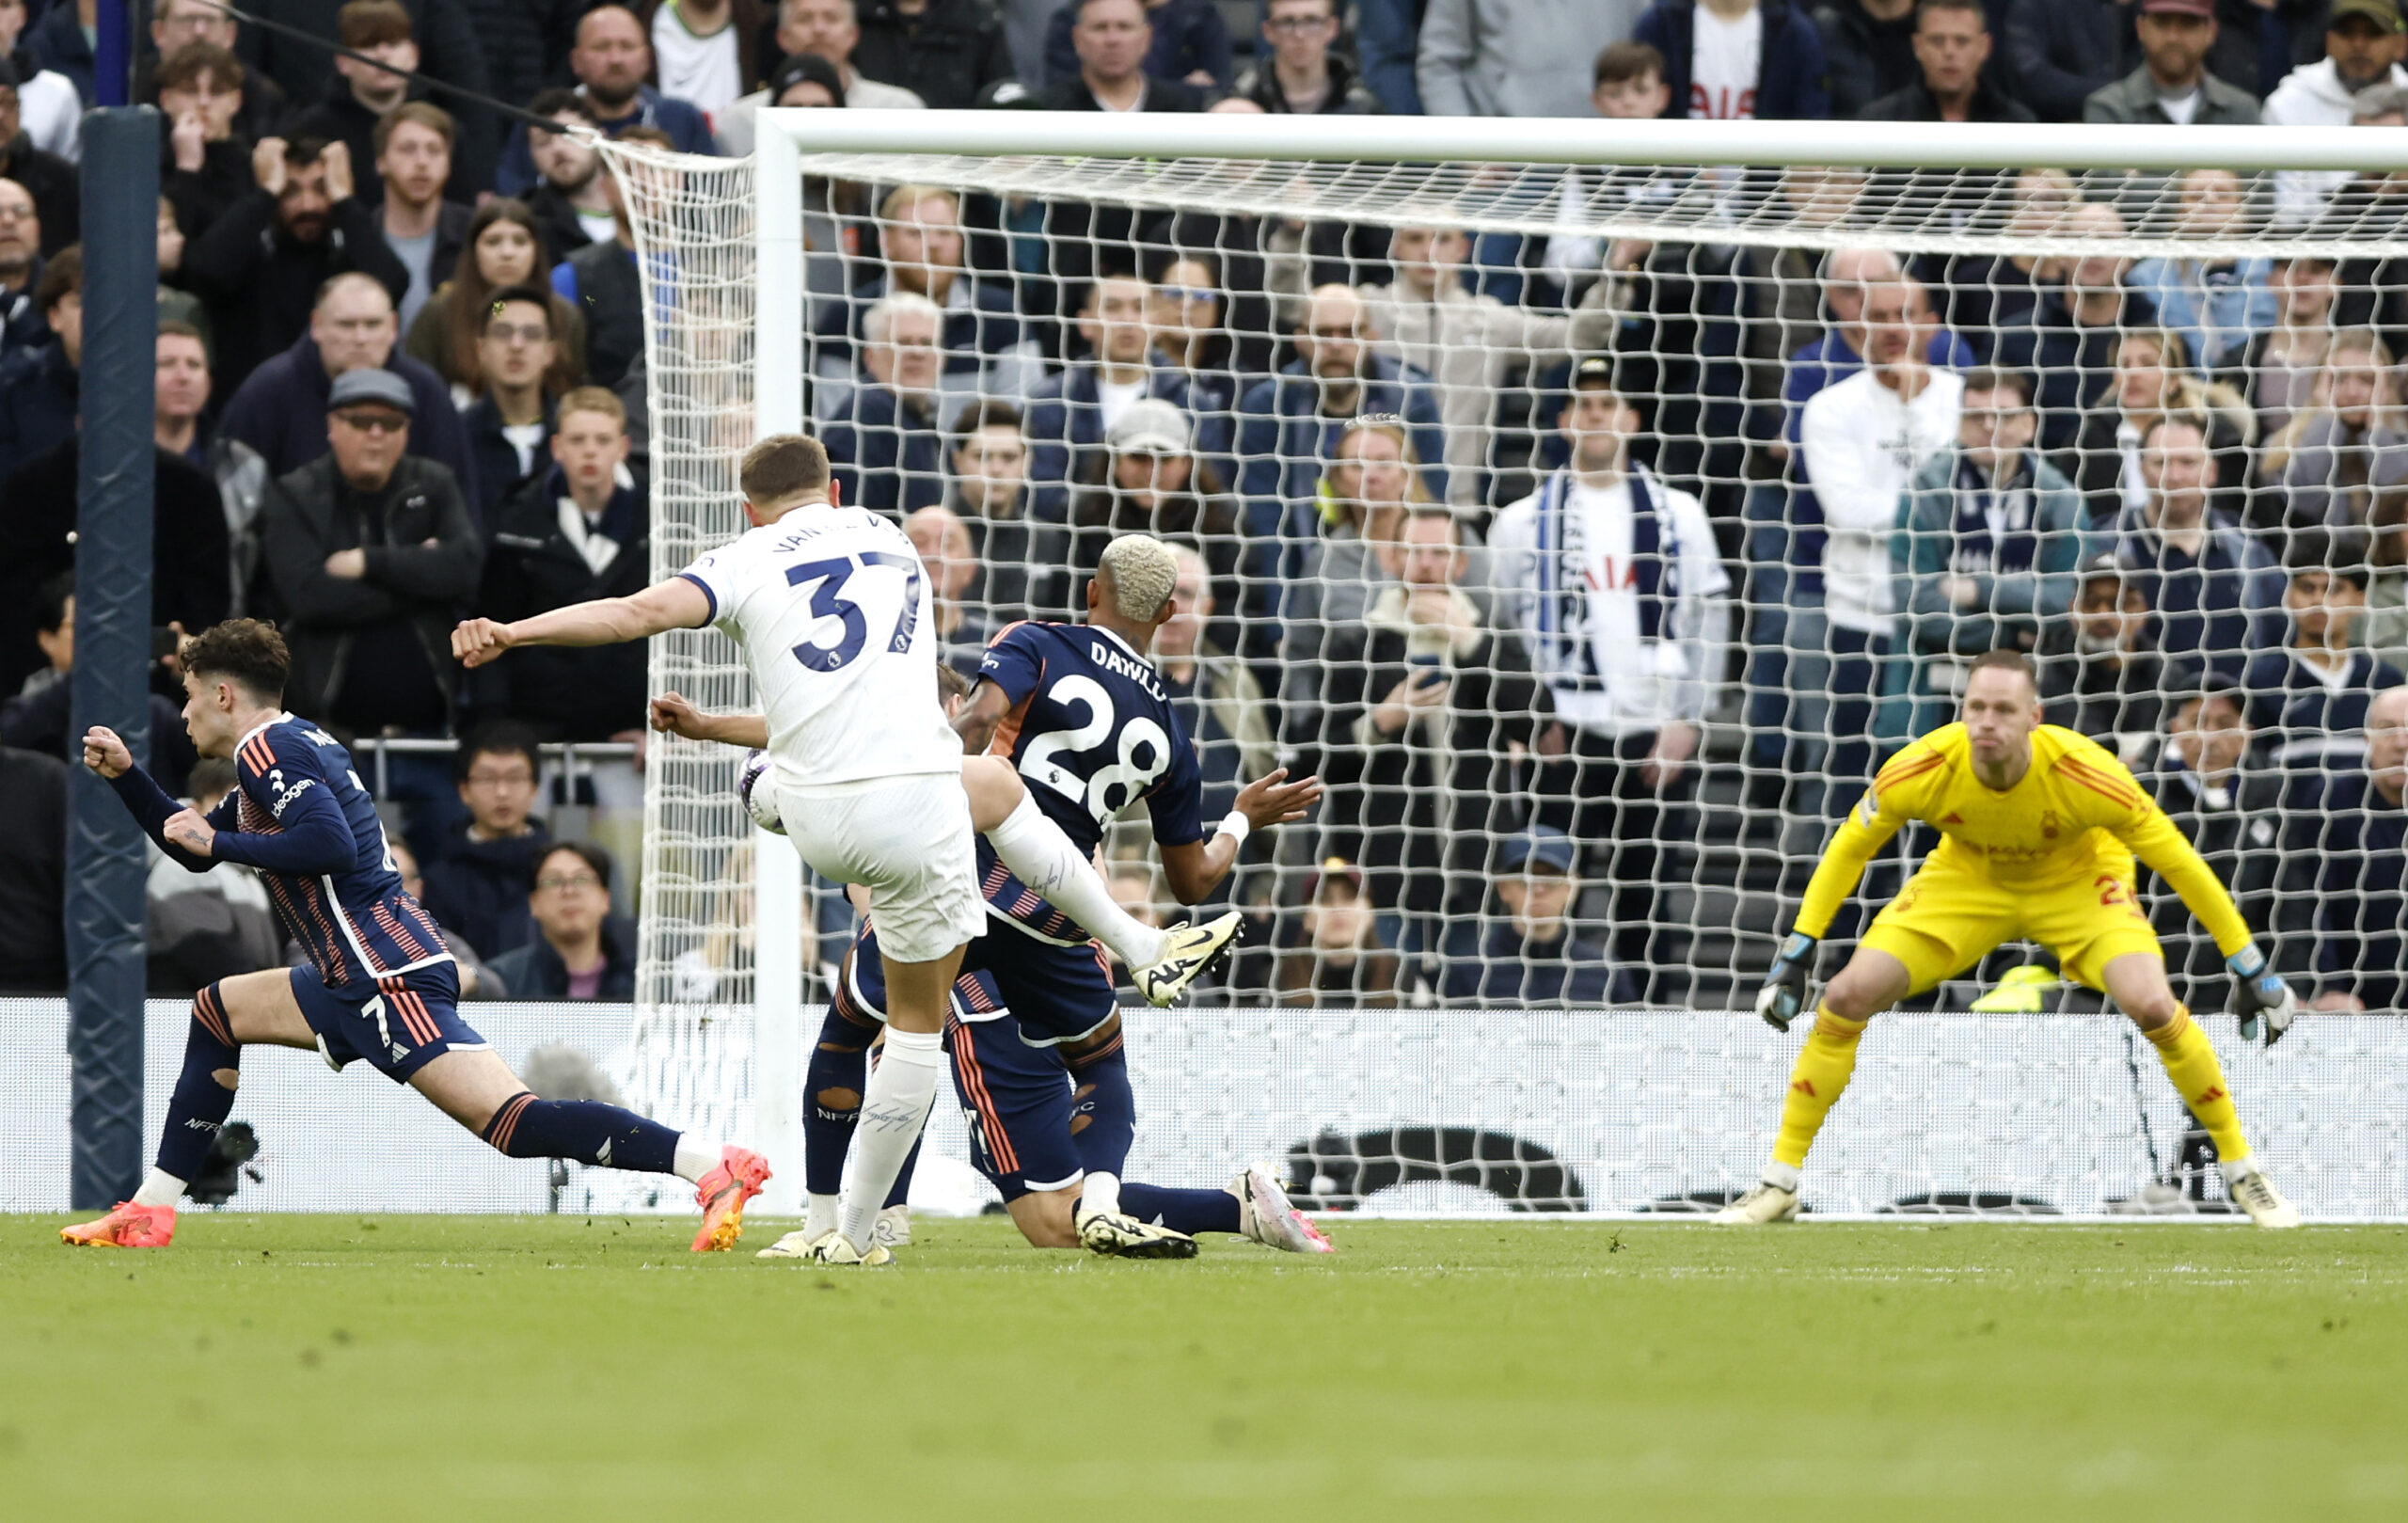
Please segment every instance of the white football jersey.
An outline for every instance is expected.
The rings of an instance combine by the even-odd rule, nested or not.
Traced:
[[[922,562],[901,528],[864,508],[805,505],[701,557],[680,574],[709,595],[713,622],[745,648],[782,784],[803,787],[960,769],[961,742],[944,718],[936,677],[939,649]]]

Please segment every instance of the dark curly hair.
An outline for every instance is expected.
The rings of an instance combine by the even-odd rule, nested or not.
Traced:
[[[179,655],[184,671],[230,681],[262,703],[280,700],[292,665],[288,647],[273,622],[245,618],[222,622],[185,641]]]

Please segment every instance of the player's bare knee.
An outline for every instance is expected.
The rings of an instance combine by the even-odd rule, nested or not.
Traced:
[[[1874,979],[1849,971],[1844,971],[1824,989],[1821,1005],[1834,1015],[1849,1021],[1866,1021],[1885,1007],[1888,1002]]]
[[[2173,1022],[2181,1007],[2170,990],[2166,989],[2137,994],[2120,1002],[2128,1017],[2144,1032],[2159,1030]]]
[[[222,1068],[212,1071],[212,1077],[220,1087],[230,1091],[237,1090],[239,1084],[239,1071],[230,1068]]]

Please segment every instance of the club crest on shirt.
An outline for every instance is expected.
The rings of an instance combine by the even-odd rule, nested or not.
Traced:
[[[2047,839],[2057,839],[2061,833],[2061,823],[2057,814],[2053,809],[2044,810],[2040,822],[2041,834]]]

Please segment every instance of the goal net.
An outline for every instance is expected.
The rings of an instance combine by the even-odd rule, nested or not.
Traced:
[[[1220,900],[1248,912],[1248,944],[1205,1000],[1243,1010],[1745,1008],[1828,836],[1888,754],[1952,718],[1972,656],[2000,645],[2034,658],[2049,717],[2112,749],[2202,849],[2305,992],[2396,1013],[2403,982],[2398,788],[2408,631],[2408,438],[2396,362],[2408,325],[2407,162],[2384,130],[1888,129],[1853,123],[1531,123],[770,112],[756,159],[730,163],[610,145],[643,272],[656,575],[741,531],[734,462],[757,433],[806,424],[830,446],[846,499],[905,517],[932,568],[947,662],[973,674],[984,641],[1012,619],[1078,617],[1087,574],[1112,533],[1150,531],[1188,552],[1190,575],[1156,658],[1198,744],[1210,828],[1244,781],[1283,765],[1330,785],[1314,820],[1255,836]],[[818,998],[849,941],[849,909],[741,817],[732,751],[656,738],[648,756],[636,1093],[673,1122],[780,1129],[800,1089],[794,1003]],[[1719,1015],[1700,1023],[1685,1080],[1772,1119],[1772,1047]],[[716,709],[750,703],[741,654],[705,630],[655,642],[653,680]],[[1921,1002],[1957,1010],[2026,963],[2023,1009],[2096,1011],[2045,947],[2008,945]],[[2194,1009],[2230,1007],[2212,942],[2145,869],[2137,888]],[[1106,848],[1123,898],[1173,919],[1139,807]],[[2131,1151],[2176,1153],[2186,1123],[2151,1063],[2125,1107]],[[1874,861],[1858,901],[1877,909],[1932,842],[1911,830]],[[1351,1118],[1472,1125],[1357,1089]],[[1834,972],[1871,910],[1844,912],[1822,967]]]

